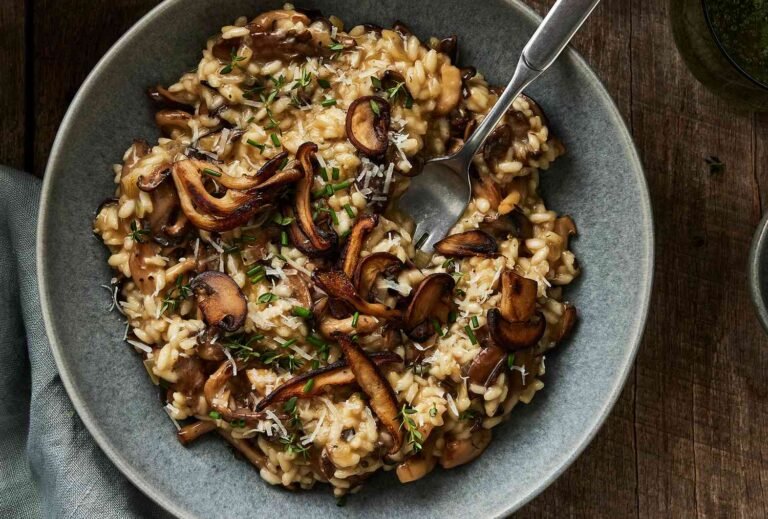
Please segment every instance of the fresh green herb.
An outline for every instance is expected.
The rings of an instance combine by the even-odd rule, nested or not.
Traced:
[[[400,415],[402,421],[401,425],[401,429],[404,427],[407,433],[408,442],[411,446],[414,453],[419,453],[422,449],[423,434],[418,429],[414,420],[410,415],[415,414],[417,410],[406,405],[403,405]]]
[[[380,108],[378,102],[377,103],[374,99],[370,99],[370,106],[373,112],[376,116],[380,116]]]
[[[455,291],[455,295],[458,297],[462,297],[466,296],[466,292],[462,289],[456,289]]]
[[[283,216],[277,213],[273,219],[273,222],[281,226],[287,226],[291,224],[296,219],[293,217]]]
[[[330,345],[321,338],[314,334],[307,336],[307,342],[316,348],[317,352],[321,359],[327,360],[329,355]]]
[[[214,177],[221,177],[222,175],[221,173],[212,169],[208,168],[203,168],[202,171],[205,174]]]
[[[311,79],[312,75],[311,72],[307,71],[305,67],[302,67],[300,73],[300,77],[294,81],[294,82],[291,86],[291,90],[300,89],[307,87],[311,83]]]
[[[289,244],[288,237],[288,235],[286,231],[281,231],[281,245],[286,246]]]
[[[162,302],[160,313],[162,316],[168,309],[172,312],[176,311],[182,301],[188,298],[192,295],[192,290],[189,284],[183,284],[181,274],[176,279],[174,286],[165,296]]]
[[[318,369],[320,366],[320,361],[316,359],[313,359],[310,364],[311,365],[311,369],[314,370]]]
[[[291,424],[295,426],[300,426],[300,421],[298,413],[298,409],[297,405],[298,397],[294,396],[289,399],[283,406],[284,411],[291,416]]]
[[[438,335],[442,337],[444,334],[442,327],[440,323],[436,318],[432,318],[432,324],[435,331]]]
[[[448,323],[451,324],[455,323],[457,319],[457,315],[456,311],[452,310],[451,310],[448,315]]]
[[[352,319],[351,326],[354,328],[356,328],[358,323],[359,317],[359,312],[357,311],[355,311]]]
[[[331,185],[333,192],[340,191],[338,190],[346,189],[350,186],[351,186],[352,182],[351,180],[345,180],[345,181],[335,184],[331,184]]]
[[[455,261],[453,258],[449,258],[451,259],[448,259],[442,263],[442,268],[446,269],[446,270],[453,267],[455,265]]]
[[[318,198],[324,198],[333,195],[334,191],[332,184],[327,184],[322,188],[312,193],[313,198],[317,199]]]
[[[387,90],[387,96],[390,100],[395,101],[399,98],[402,98],[404,106],[407,108],[412,108],[413,104],[413,99],[404,84],[404,82],[398,82],[396,85],[388,89]]]
[[[245,335],[231,336],[227,338],[227,342],[223,343],[224,347],[231,352],[238,358],[243,360],[256,359],[260,358],[262,355],[253,348],[253,344],[265,338],[265,336],[261,334],[255,334],[246,340]]]
[[[280,354],[274,351],[270,351],[262,354],[261,357],[261,361],[266,365],[277,365],[283,369],[292,372],[301,367],[304,362],[291,354]]]
[[[507,360],[507,364],[510,370],[511,369],[515,366],[515,355],[516,354],[512,353],[508,355]]]
[[[382,84],[380,79],[374,76],[371,76],[371,81],[372,85],[375,90],[381,90],[382,88]]]
[[[238,56],[236,49],[232,49],[230,57],[230,62],[226,66],[221,69],[220,74],[227,74],[231,73],[234,67],[238,66],[237,63],[246,59],[244,56]]]
[[[308,393],[313,389],[314,385],[314,378],[310,378],[305,384],[303,388],[303,393]]]
[[[278,296],[270,292],[267,292],[258,297],[258,302],[261,303],[270,303],[276,301],[278,298]]]
[[[285,451],[290,454],[294,453],[299,454],[304,458],[308,458],[309,454],[309,447],[301,444],[298,440],[295,433],[288,437],[281,437],[280,441],[285,447]]]
[[[276,257],[286,263],[287,263],[287,260],[282,254],[276,253],[275,256]]]
[[[331,84],[330,83],[327,79],[323,79],[319,78],[317,80],[318,85],[322,87],[323,88],[330,88]]]
[[[347,229],[347,230],[340,234],[339,236],[342,240],[348,237],[351,233],[351,229]]]
[[[432,406],[429,411],[429,415],[434,418],[438,413],[438,411],[436,407],[436,403],[433,402]]]
[[[297,339],[293,338],[280,343],[280,346],[283,348],[287,348],[291,346],[296,343]]]
[[[266,145],[265,144],[261,144],[251,139],[247,139],[247,144],[248,144],[258,149],[259,149],[260,153],[263,153],[266,147]]]
[[[320,167],[319,170],[320,175],[323,180],[323,181],[328,182],[328,176],[326,168],[322,167]]]
[[[304,319],[308,319],[312,317],[312,313],[311,310],[301,306],[293,306],[292,311],[293,315]]]
[[[281,163],[278,168],[278,170],[282,171],[285,168],[289,161],[287,157],[285,157],[281,162]]]
[[[230,425],[235,428],[241,428],[245,427],[246,422],[242,419],[238,419],[233,421],[232,422],[231,420]]]
[[[281,142],[277,134],[274,133],[270,135],[270,137],[272,142],[275,147],[279,147],[281,146]]]
[[[338,167],[333,167],[332,170],[332,179],[334,180],[338,180],[340,176],[340,171]]]
[[[355,214],[353,209],[349,203],[348,203],[344,205],[344,208],[346,212],[350,218],[355,218]]]
[[[247,272],[247,276],[248,276],[252,284],[256,284],[266,278],[265,270],[265,266],[257,264],[249,269]]]
[[[469,409],[460,413],[459,418],[460,420],[465,421],[472,421],[476,419],[478,415],[478,413],[473,410]]]
[[[324,107],[329,107],[333,106],[337,104],[337,100],[334,98],[330,97],[326,97],[322,102],[321,100],[321,105]]]
[[[231,245],[223,248],[223,254],[231,254],[235,253],[240,252],[240,248],[236,245]]]
[[[215,420],[217,420],[221,418],[221,416],[219,412],[215,411],[211,411],[209,414],[209,417]]]
[[[344,48],[343,44],[340,43],[333,40],[329,47],[330,50],[338,52],[338,51],[342,51]]]
[[[130,225],[131,232],[129,234],[133,240],[137,243],[143,243],[143,236],[150,234],[150,230],[146,229],[140,228],[136,220],[133,220]]]
[[[479,328],[479,321],[477,316],[473,316],[471,319],[471,324],[473,329],[475,329]]]
[[[473,344],[474,345],[478,343],[477,339],[474,333],[469,325],[468,325],[464,327],[464,329],[472,345]]]

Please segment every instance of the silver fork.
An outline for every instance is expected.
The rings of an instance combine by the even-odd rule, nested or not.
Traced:
[[[469,167],[474,156],[511,106],[515,98],[534,80],[553,63],[596,6],[600,0],[557,0],[523,50],[513,77],[494,106],[458,152],[452,156],[429,160],[419,175],[411,179],[410,187],[400,199],[398,207],[413,218],[416,224],[414,238],[422,251],[432,252],[434,244],[443,238],[455,224],[464,212],[471,198]]]

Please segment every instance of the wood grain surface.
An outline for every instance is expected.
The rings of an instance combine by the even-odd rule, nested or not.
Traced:
[[[768,342],[751,307],[746,282],[746,262],[751,236],[768,201],[768,116],[736,111],[704,89],[688,71],[677,53],[671,34],[667,0],[604,0],[574,42],[605,84],[631,130],[645,166],[656,223],[656,276],[647,330],[631,377],[610,417],[591,445],[562,477],[518,513],[519,517],[657,518],[768,517],[768,414]],[[158,0],[1,0],[0,5],[0,109],[5,131],[0,143],[0,161],[41,175],[59,123],[78,86],[107,47]],[[725,172],[711,173],[704,159],[714,154],[726,164]],[[529,4],[543,14],[554,0],[528,0]]]

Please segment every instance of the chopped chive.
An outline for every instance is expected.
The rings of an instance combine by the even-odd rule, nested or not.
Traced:
[[[453,310],[449,312],[448,317],[448,323],[452,324],[452,323],[456,322],[457,317],[457,313]]]
[[[274,301],[278,299],[278,296],[270,292],[267,292],[258,297],[258,302],[261,303],[269,303]]]
[[[407,95],[404,103],[405,108],[410,109],[413,107],[414,100],[413,99],[410,95]]]
[[[277,147],[281,146],[281,142],[277,134],[274,133],[270,135],[271,140],[275,147]]]
[[[334,180],[338,180],[340,175],[340,171],[338,167],[333,167],[332,170],[332,179]]]
[[[281,245],[286,246],[288,245],[288,236],[286,231],[282,231],[281,234]]]
[[[344,239],[350,235],[351,233],[351,229],[347,229],[347,230],[343,232],[340,236],[340,239]]]
[[[381,90],[382,88],[382,84],[380,79],[374,76],[371,76],[371,82],[373,87],[377,90]]]
[[[331,187],[334,192],[344,189],[348,188],[352,183],[352,181],[350,180],[345,180],[345,181],[335,184],[331,184]]]
[[[290,225],[294,220],[294,218],[292,217],[283,216],[279,214],[278,214],[273,218],[273,222],[279,225],[284,226]]]
[[[257,264],[249,269],[247,272],[247,276],[250,277],[254,276],[260,273],[264,272],[265,268],[263,265]]]
[[[324,107],[329,107],[333,106],[337,104],[337,100],[334,98],[329,97],[324,99],[320,104]]]
[[[286,401],[283,407],[284,411],[285,411],[292,414],[295,410],[298,397],[295,396],[290,398],[290,399]]]
[[[353,315],[351,326],[354,328],[357,327],[359,317],[359,313],[360,312],[356,311],[355,312]]]
[[[287,340],[279,345],[282,346],[280,347],[287,348],[296,343],[296,339],[294,338]]]
[[[250,278],[251,283],[255,285],[256,284],[265,279],[266,275],[264,273],[260,273]]]
[[[275,258],[276,257],[287,263],[287,259],[281,254],[277,253],[279,254],[275,254]]]
[[[329,45],[329,49],[335,51],[340,51],[344,48],[342,44],[334,41]]]
[[[473,316],[471,319],[472,328],[476,330],[479,326],[479,322],[477,316]]]
[[[442,267],[443,268],[447,269],[453,266],[454,264],[454,260],[455,259],[451,258],[443,262]]]
[[[261,154],[265,150],[266,146],[265,144],[261,144],[251,139],[249,139],[245,142],[250,145],[260,150]]]
[[[325,212],[329,214],[332,220],[335,225],[339,225],[339,220],[337,215],[335,211],[331,209],[327,208],[320,208],[319,210],[323,212]]]
[[[435,318],[433,318],[432,321],[433,328],[434,328],[436,332],[439,336],[443,336],[444,334],[442,327],[439,321]]]
[[[313,334],[308,336],[307,335],[306,341],[307,339],[307,342],[314,346],[318,348],[322,348],[326,346],[328,344],[319,337]]]
[[[303,388],[303,393],[309,393],[312,389],[314,385],[314,379],[310,378],[306,383]]]
[[[278,170],[282,171],[285,168],[289,161],[287,157],[282,160]]]
[[[223,254],[231,254],[237,252],[240,250],[238,246],[234,245],[227,247],[223,249]]]
[[[326,168],[322,167],[320,169],[319,167],[319,172],[322,179],[326,182],[328,182],[328,177]]]
[[[378,103],[373,99],[371,99],[370,102],[370,106],[372,110],[376,116],[380,116],[380,108]]]
[[[312,317],[312,312],[308,309],[304,307],[300,306],[293,306],[292,311],[293,315],[299,317],[306,319]]]
[[[319,85],[323,88],[329,88],[330,86],[330,82],[326,79],[324,79],[318,78],[317,81]]]
[[[221,173],[209,168],[205,168],[201,171],[205,174],[215,177],[221,177],[222,175]]]
[[[464,327],[464,329],[470,341],[473,345],[477,344],[477,340],[472,330],[469,325],[468,325]]]
[[[215,411],[211,411],[209,414],[209,417],[214,419],[217,420],[221,418],[221,416],[219,412]]]
[[[508,355],[507,360],[507,364],[510,369],[511,369],[514,367],[515,363],[515,355],[516,354],[512,353]]]
[[[333,195],[334,191],[332,184],[327,184],[321,189],[313,192],[312,195],[314,199],[320,198],[324,198]]]
[[[311,365],[311,369],[315,370],[319,368],[320,367],[320,363],[319,360],[315,359],[313,359],[310,364]]]
[[[231,64],[229,64],[222,68],[220,72],[222,74],[228,74],[232,72],[233,68]]]
[[[346,212],[350,218],[355,218],[355,214],[353,209],[349,203],[348,203],[344,205],[344,208]]]
[[[416,250],[420,249],[429,237],[429,233],[425,233],[421,235],[421,236],[418,240],[415,246]]]

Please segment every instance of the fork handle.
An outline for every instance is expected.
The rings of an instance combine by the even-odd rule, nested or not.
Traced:
[[[499,99],[467,141],[456,157],[468,163],[480,148],[487,137],[502,119],[516,97],[535,79],[554,62],[596,6],[600,0],[557,0],[524,48],[512,79],[504,90]]]

